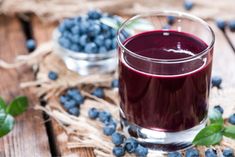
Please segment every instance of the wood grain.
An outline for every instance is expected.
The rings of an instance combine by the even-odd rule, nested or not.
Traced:
[[[62,157],[70,156],[77,157],[75,156],[86,157],[93,157],[95,156],[92,150],[92,148],[88,148],[72,149],[68,149],[66,145],[66,142],[60,139],[61,136],[63,136],[64,132],[62,128],[53,120],[52,121],[52,128],[51,128],[54,134],[53,137],[54,135],[55,142],[54,140],[56,147],[58,156],[64,156]],[[56,23],[49,23],[51,24],[42,23],[38,18],[34,17],[33,16],[32,21],[33,33],[38,45],[42,44],[44,42],[51,40],[52,33],[55,27],[56,27]]]
[[[51,156],[50,153],[47,134],[44,126],[41,112],[33,110],[33,105],[39,102],[37,100],[31,93],[30,90],[20,90],[19,84],[21,81],[32,80],[33,76],[32,70],[26,67],[12,70],[8,70],[0,69],[0,95],[8,101],[19,95],[27,95],[30,100],[30,107],[27,112],[20,116],[16,118],[16,123],[14,127],[13,131],[6,136],[0,139],[0,156],[3,157],[47,157]],[[19,22],[16,18],[12,18],[0,16],[0,58],[5,60],[12,61],[16,55],[28,53],[25,47],[25,39]]]
[[[226,27],[225,32],[228,37],[228,38],[231,42],[231,43],[235,49],[235,31],[232,32],[228,27],[227,29]]]

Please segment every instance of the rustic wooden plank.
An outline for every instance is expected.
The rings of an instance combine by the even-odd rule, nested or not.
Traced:
[[[52,121],[52,128],[55,138],[54,138],[55,140],[56,148],[58,152],[57,152],[59,156],[72,156],[89,157],[93,157],[95,156],[92,150],[92,148],[88,148],[72,149],[72,150],[67,148],[65,141],[61,140],[62,135],[63,137],[64,132],[62,128],[53,120]],[[56,23],[44,23],[37,18],[33,16],[32,21],[33,32],[36,42],[37,40],[38,45],[39,45],[44,42],[51,40],[52,34],[53,31],[56,26]]]
[[[48,138],[43,121],[42,113],[33,109],[34,104],[38,103],[37,99],[31,94],[30,90],[20,90],[19,84],[21,81],[32,80],[33,76],[32,70],[28,68],[20,68],[16,70],[15,69],[9,70],[0,69],[0,75],[1,73],[0,82],[0,95],[8,101],[16,96],[21,95],[27,95],[30,100],[30,107],[28,111],[21,116],[17,117],[15,126],[12,132],[6,136],[0,139],[0,156],[3,157],[47,157],[51,156],[49,148]],[[5,60],[12,61],[16,55],[27,53],[25,46],[25,39],[18,20],[15,18],[7,18],[0,15],[0,58]]]

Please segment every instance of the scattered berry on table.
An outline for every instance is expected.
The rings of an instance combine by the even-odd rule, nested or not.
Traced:
[[[68,111],[71,115],[78,116],[80,115],[80,110],[76,107],[72,107],[74,108],[70,108]]]
[[[99,114],[99,120],[102,122],[109,121],[110,117],[111,119],[111,114],[109,112],[105,111],[101,111]]]
[[[55,71],[50,71],[48,74],[48,78],[51,80],[57,80],[58,78],[58,73],[54,72]]]
[[[103,133],[108,136],[111,136],[116,130],[116,128],[112,125],[105,125],[103,129]]]
[[[187,10],[191,10],[192,9],[194,5],[192,1],[190,0],[185,0],[184,3],[184,8]]]
[[[124,141],[125,137],[124,135],[117,132],[116,132],[112,134],[112,142],[117,146],[121,145]]]
[[[114,79],[113,81],[112,79],[111,86],[113,88],[118,88],[119,86],[119,80],[118,79]]]
[[[146,157],[148,153],[148,148],[146,148],[142,146],[139,144],[138,143],[137,149],[136,147],[135,154],[139,157]]]
[[[234,153],[232,149],[230,148],[225,148],[223,151],[223,156],[226,157],[234,157]]]
[[[77,107],[76,101],[72,99],[71,99],[67,101],[63,104],[63,105],[66,110],[69,110],[71,108]]]
[[[205,156],[208,157],[217,157],[217,155],[216,150],[210,148],[205,151]]]
[[[116,157],[120,157],[125,155],[125,149],[123,147],[119,146],[118,147],[114,147],[112,151],[113,153]]]
[[[182,154],[179,152],[169,152],[168,155],[168,157],[182,157]]]
[[[105,125],[111,125],[115,127],[116,128],[117,127],[117,123],[111,118],[110,118],[105,121],[104,122]]]
[[[96,87],[92,93],[92,95],[93,95],[99,98],[103,98],[104,96],[104,92],[103,88],[99,88],[99,86],[97,89]]]
[[[199,151],[198,150],[194,148],[189,148],[191,149],[187,149],[186,152],[185,157],[199,157]]]
[[[214,87],[221,88],[222,78],[219,76],[213,76],[212,79],[212,87]]]
[[[229,22],[228,25],[231,31],[235,31],[235,20],[233,20]]]
[[[217,106],[214,106],[214,109],[218,111],[222,114],[224,113],[224,109],[219,105],[215,105]]]
[[[75,89],[70,89],[67,91],[67,95],[71,97],[76,103],[77,104],[82,104],[84,102],[84,98],[81,94],[79,90]]]
[[[28,39],[26,42],[26,46],[29,51],[33,51],[36,47],[36,43],[35,40],[31,39]]]
[[[70,98],[66,95],[62,95],[61,97],[60,95],[60,102],[61,104],[65,104]]]
[[[226,24],[225,20],[221,19],[217,19],[216,22],[217,27],[222,30],[224,30],[226,26]]]
[[[233,114],[230,116],[229,115],[228,122],[230,123],[234,125],[235,125],[235,113]]]
[[[88,114],[89,118],[94,119],[96,119],[99,115],[99,111],[95,108],[90,108],[88,112]]]
[[[171,25],[175,22],[175,16],[168,16],[167,18],[167,22],[170,26]]]
[[[134,152],[136,149],[138,145],[138,142],[133,138],[128,138],[124,143],[125,150],[130,153]]]

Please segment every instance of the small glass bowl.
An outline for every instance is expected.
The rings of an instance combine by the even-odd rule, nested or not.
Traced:
[[[81,75],[85,75],[101,73],[108,73],[114,71],[117,67],[118,60],[117,57],[117,53],[116,49],[107,52],[94,54],[88,54],[84,52],[77,52],[67,49],[63,47],[59,44],[58,40],[60,36],[60,33],[57,28],[53,31],[53,41],[55,53],[59,55],[66,65],[68,69],[76,72]]]

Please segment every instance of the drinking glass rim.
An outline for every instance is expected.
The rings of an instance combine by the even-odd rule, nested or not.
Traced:
[[[166,63],[170,64],[181,63],[191,61],[200,57],[207,53],[212,49],[215,42],[215,36],[214,32],[207,22],[200,18],[194,15],[178,11],[149,11],[151,12],[139,14],[129,18],[123,22],[119,28],[118,27],[117,38],[117,42],[119,46],[131,55],[140,59],[157,63]],[[186,18],[200,23],[210,32],[212,39],[206,48],[199,53],[196,54],[196,55],[184,58],[178,59],[159,59],[143,56],[133,52],[127,48],[123,44],[121,41],[120,36],[121,32],[127,24],[128,24],[132,21],[138,19],[142,17],[155,16],[161,16],[159,15],[166,16],[173,16]]]

